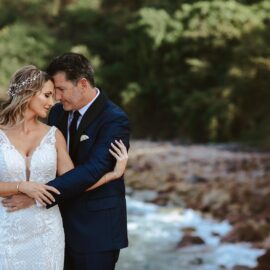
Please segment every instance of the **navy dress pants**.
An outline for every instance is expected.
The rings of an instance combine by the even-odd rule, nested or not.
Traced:
[[[118,261],[120,250],[108,251],[95,252],[87,253],[75,253],[71,251],[66,250],[65,255],[65,259],[64,270],[114,270],[115,268],[116,262]]]

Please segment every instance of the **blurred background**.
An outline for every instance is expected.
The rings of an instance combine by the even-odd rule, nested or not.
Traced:
[[[110,98],[122,107],[129,115],[132,126],[132,137],[129,166],[126,175],[130,247],[121,254],[116,270],[179,270],[248,270],[270,270],[270,151],[270,0],[248,0],[166,0],[53,0],[49,1],[35,0],[0,0],[0,98],[5,98],[10,76],[20,67],[27,64],[34,64],[44,69],[52,57],[67,51],[82,53],[89,58],[94,67],[98,87],[106,91]]]

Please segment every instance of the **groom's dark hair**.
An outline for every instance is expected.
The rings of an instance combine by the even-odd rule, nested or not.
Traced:
[[[73,83],[77,83],[79,79],[83,77],[88,80],[90,84],[95,88],[94,72],[93,68],[91,64],[87,58],[80,54],[76,53],[68,52],[54,58],[51,62],[47,68],[47,73],[51,76],[52,76],[59,72],[65,72],[66,76],[66,79],[72,81]]]

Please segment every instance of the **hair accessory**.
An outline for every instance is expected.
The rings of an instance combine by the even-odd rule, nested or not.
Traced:
[[[8,90],[8,94],[13,97],[14,96],[22,92],[22,90],[24,90],[26,86],[29,86],[33,81],[37,80],[39,76],[40,76],[42,72],[40,71],[39,73],[35,75],[31,78],[27,78],[27,79],[19,83],[15,83],[11,84]]]

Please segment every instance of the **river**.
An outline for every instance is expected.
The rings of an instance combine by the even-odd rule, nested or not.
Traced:
[[[227,221],[219,222],[209,217],[203,217],[200,213],[190,209],[183,209],[175,207],[163,207],[137,200],[127,195],[128,217],[129,241],[129,247],[122,251],[117,265],[116,270],[226,270],[232,270],[234,266],[238,265],[252,267],[256,267],[256,258],[265,252],[259,249],[253,249],[249,244],[243,243],[231,244],[225,243],[221,243],[220,238],[231,230],[231,226]],[[203,239],[205,244],[192,246],[180,249],[176,247],[183,234],[185,228],[193,228],[195,234]]]

